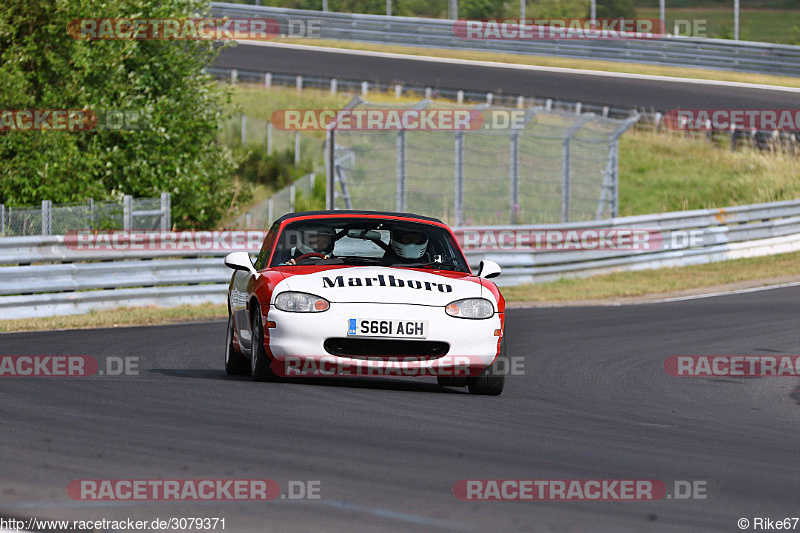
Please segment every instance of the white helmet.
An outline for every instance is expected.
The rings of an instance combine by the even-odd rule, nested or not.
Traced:
[[[391,235],[391,247],[394,253],[399,257],[406,259],[420,259],[425,253],[427,248],[428,240],[427,236],[419,231],[400,230],[394,229]]]
[[[328,254],[333,250],[335,234],[334,229],[328,226],[317,226],[313,227],[307,227],[302,229],[302,239],[297,242],[297,250],[304,254],[309,253],[321,253]],[[317,243],[313,242],[321,235],[330,237],[328,245],[320,249]]]

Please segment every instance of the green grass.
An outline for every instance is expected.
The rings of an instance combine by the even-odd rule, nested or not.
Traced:
[[[800,9],[743,9],[740,13],[740,40],[800,45]],[[732,6],[720,7],[690,8],[679,8],[669,7],[666,11],[667,20],[666,25],[667,32],[672,33],[674,29],[674,20],[700,20],[707,21],[706,34],[701,36],[724,38],[733,38],[733,11]],[[637,8],[637,17],[659,19],[659,8]]]

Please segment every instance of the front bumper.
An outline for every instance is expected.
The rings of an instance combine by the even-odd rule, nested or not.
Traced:
[[[284,312],[272,307],[264,315],[267,321],[274,322],[276,327],[270,328],[265,346],[274,359],[286,371],[285,375],[329,375],[333,374],[380,375],[381,371],[398,372],[402,375],[466,375],[476,375],[492,363],[497,355],[500,337],[496,333],[502,329],[501,315],[497,313],[488,319],[476,320],[457,318],[447,315],[443,307],[402,304],[351,303],[331,303],[329,310],[318,313],[296,313]],[[347,335],[349,320],[355,318],[366,318],[378,320],[404,320],[427,321],[429,329],[424,343],[447,345],[446,355],[437,354],[419,357],[409,356],[405,349],[396,354],[382,353],[379,358],[330,354],[330,341],[326,351],[326,341],[341,339],[359,339]],[[306,369],[302,374],[292,373],[292,369]],[[415,339],[405,339],[406,343],[422,342]],[[376,339],[368,336],[365,340]]]

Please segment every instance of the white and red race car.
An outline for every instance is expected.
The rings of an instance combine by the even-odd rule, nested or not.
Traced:
[[[251,374],[256,381],[269,381],[287,377],[349,375],[382,376],[436,376],[440,386],[468,386],[471,393],[500,395],[505,381],[504,299],[492,279],[501,273],[497,263],[484,261],[474,276],[450,227],[436,219],[408,214],[355,211],[323,211],[287,214],[273,224],[254,263],[245,251],[228,254],[224,264],[235,270],[228,291],[229,315],[225,365],[228,374]]]

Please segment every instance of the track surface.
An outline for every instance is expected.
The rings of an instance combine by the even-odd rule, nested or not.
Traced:
[[[225,516],[228,531],[679,531],[737,531],[737,518],[799,516],[800,475],[796,379],[696,379],[668,377],[662,367],[665,357],[678,354],[797,354],[800,343],[800,287],[673,303],[619,307],[510,310],[506,321],[509,356],[524,358],[525,375],[512,378],[500,398],[470,396],[459,389],[442,389],[430,380],[372,379],[258,385],[244,378],[228,378],[221,369],[225,323],[0,335],[0,354],[73,354],[140,357],[140,376],[75,378],[2,378],[0,385],[0,511],[7,515],[78,519]],[[249,503],[91,503],[69,500],[64,489],[72,479],[274,478],[285,489],[287,480],[320,480],[321,501]],[[454,481],[474,478],[707,480],[709,495],[707,501],[607,502],[461,502],[451,494]]]
[[[217,66],[245,70],[396,83],[445,89],[502,92],[512,94],[607,105],[625,108],[641,108],[665,111],[678,108],[691,109],[800,109],[800,94],[759,89],[666,82],[662,81],[619,78],[610,76],[531,71],[392,58],[362,56],[309,49],[297,49],[240,44],[236,47],[223,50],[217,62]]]

